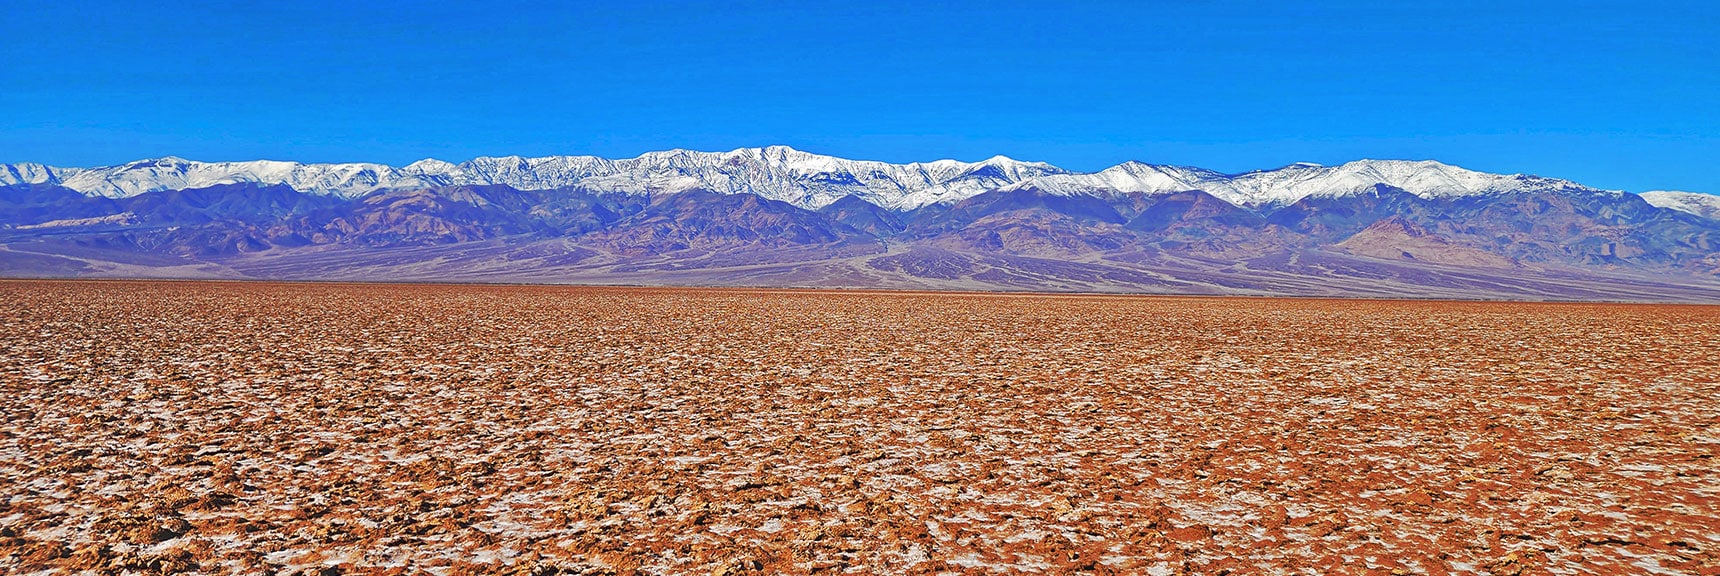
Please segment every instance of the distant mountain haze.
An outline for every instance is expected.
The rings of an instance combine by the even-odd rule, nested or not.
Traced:
[[[167,157],[93,169],[0,164],[0,275],[15,277],[149,277],[331,280],[531,282],[1538,299],[1720,301],[1720,197],[1690,192],[1630,193],[1597,189],[1557,178],[1483,173],[1431,161],[1359,160],[1334,167],[1302,163],[1240,174],[1131,162],[1087,174],[999,156],[977,162],[945,160],[904,164],[849,160],[776,146],[720,152],[674,150],[615,160],[588,156],[482,157],[459,164],[427,159],[405,166],[264,161],[207,163]]]

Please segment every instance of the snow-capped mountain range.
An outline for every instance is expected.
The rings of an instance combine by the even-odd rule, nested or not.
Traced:
[[[1625,193],[1540,176],[1488,174],[1430,161],[1362,160],[1331,166],[1301,163],[1231,175],[1199,168],[1129,162],[1087,174],[999,156],[977,162],[946,160],[901,164],[850,160],[773,146],[720,152],[664,151],[622,160],[577,156],[479,158],[457,164],[429,159],[402,166],[261,161],[209,163],[167,157],[93,169],[0,164],[0,277],[205,277],[239,279],[478,281],[1170,292],[1178,293],[1720,301],[1720,197],[1683,192]]]
[[[900,164],[846,159],[809,153],[781,145],[720,152],[677,150],[647,153],[630,159],[609,159],[591,156],[482,157],[457,164],[428,158],[402,167],[370,163],[310,164],[277,161],[201,162],[169,157],[98,168],[62,168],[30,163],[0,164],[0,184],[55,184],[92,196],[123,198],[156,191],[200,188],[233,183],[283,184],[301,192],[355,198],[380,190],[436,186],[501,184],[527,191],[574,187],[596,192],[651,194],[703,189],[724,193],[750,193],[810,209],[821,208],[849,194],[886,209],[905,210],[958,201],[992,190],[1033,189],[1059,195],[1167,194],[1199,189],[1240,207],[1263,208],[1286,205],[1309,196],[1343,196],[1384,184],[1425,198],[1498,194],[1522,191],[1620,194],[1553,178],[1483,173],[1432,161],[1360,160],[1332,167],[1302,162],[1276,169],[1230,175],[1200,168],[1128,162],[1094,173],[1071,172],[1045,163],[1020,161],[1000,156],[977,162],[946,160]],[[1711,217],[1720,207],[1720,198],[1700,194],[1666,192],[1643,196],[1662,206]]]
[[[1228,174],[1197,168],[1128,162],[1096,173],[1049,175],[1014,184],[1008,188],[1034,188],[1060,195],[1104,195],[1110,193],[1141,193],[1151,195],[1199,189],[1237,206],[1254,208],[1287,205],[1307,197],[1348,195],[1384,184],[1427,198],[1501,194],[1513,192],[1569,192],[1622,194],[1591,188],[1565,180],[1526,175],[1502,175],[1473,171],[1433,161],[1375,160],[1364,159],[1332,167],[1302,162],[1276,169]]]
[[[851,160],[809,153],[781,146],[718,152],[676,150],[653,152],[629,159],[609,159],[592,156],[482,157],[457,164],[429,158],[401,167],[364,163],[321,164],[269,161],[207,163],[169,157],[98,168],[60,168],[28,163],[0,166],[0,185],[24,183],[60,185],[93,196],[121,198],[154,191],[197,188],[234,183],[284,184],[302,192],[351,198],[386,189],[434,186],[503,184],[525,191],[574,187],[600,192],[665,193],[701,188],[724,193],[750,193],[808,208],[822,207],[850,193],[882,207],[905,209],[960,199],[1045,175],[1066,173],[1048,164],[1019,161],[1000,156],[979,162],[939,161],[904,164]]]

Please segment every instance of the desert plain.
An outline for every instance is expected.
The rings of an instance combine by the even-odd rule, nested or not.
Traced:
[[[0,573],[547,574],[1720,574],[1720,306],[1220,298],[591,287],[70,281],[0,281]]]

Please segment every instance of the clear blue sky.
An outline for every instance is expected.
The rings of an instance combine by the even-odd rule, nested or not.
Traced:
[[[400,165],[426,156],[458,161],[481,155],[595,154],[617,158],[676,147],[711,150],[774,144],[854,158],[902,161],[1006,155],[1090,171],[1130,159],[1240,171],[1307,161],[1331,164],[1364,157],[1435,159],[1486,171],[1538,173],[1609,188],[1720,191],[1720,2],[1224,2],[887,2],[840,3],[678,2],[479,3],[298,0],[294,2],[130,2],[5,0],[0,12],[0,162],[35,161],[68,166],[103,165],[166,154],[206,160],[376,161]]]

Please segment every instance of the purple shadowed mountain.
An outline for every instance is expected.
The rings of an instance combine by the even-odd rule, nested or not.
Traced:
[[[1005,158],[901,164],[847,160],[775,146],[713,153],[676,150],[617,160],[578,156],[481,158],[458,164],[427,159],[401,168],[371,164],[303,164],[273,161],[208,163],[166,158],[92,169],[0,164],[0,277],[120,277],[720,285],[1521,299],[1720,301],[1720,197],[1682,192],[1624,193],[1538,176],[1485,174],[1434,162],[1362,160],[1332,167],[1306,164],[1240,174],[1132,162],[1089,174]]]

